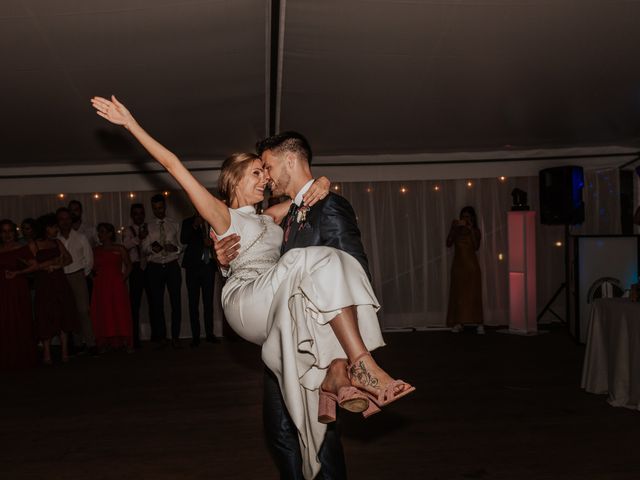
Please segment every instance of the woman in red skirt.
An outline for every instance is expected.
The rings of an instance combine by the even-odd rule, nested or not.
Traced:
[[[94,278],[91,308],[91,314],[97,346],[102,349],[124,347],[128,351],[132,351],[132,323],[130,302],[125,282],[131,270],[131,264],[128,254],[124,246],[115,243],[116,237],[114,225],[106,223],[100,223],[97,228],[100,245],[94,249]]]

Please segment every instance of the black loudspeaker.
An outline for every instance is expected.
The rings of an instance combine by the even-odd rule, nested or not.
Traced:
[[[542,224],[551,225],[569,225],[580,224],[584,222],[584,203],[582,197],[584,182],[584,176],[582,167],[566,166],[546,169],[539,171],[540,214]]]

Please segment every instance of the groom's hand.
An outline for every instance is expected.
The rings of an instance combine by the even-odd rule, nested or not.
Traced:
[[[212,237],[214,244],[214,249],[216,254],[216,258],[219,264],[223,268],[228,268],[231,261],[233,261],[238,255],[238,251],[240,247],[240,236],[233,234],[220,240],[213,236]]]

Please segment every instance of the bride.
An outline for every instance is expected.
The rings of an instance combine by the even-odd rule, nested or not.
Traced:
[[[125,106],[112,96],[110,100],[99,96],[90,99],[97,114],[115,124],[125,127],[178,182],[187,193],[199,213],[211,225],[218,238],[237,233],[245,239],[237,257],[230,263],[230,275],[222,293],[222,302],[226,317],[233,329],[246,340],[262,346],[262,360],[277,378],[289,413],[298,430],[305,478],[312,479],[320,469],[317,455],[323,440],[327,423],[334,421],[336,404],[350,411],[363,413],[365,417],[377,412],[379,408],[415,390],[411,385],[391,377],[375,363],[369,352],[384,345],[376,313],[380,307],[362,266],[348,253],[329,247],[310,247],[293,249],[280,256],[283,232],[278,225],[288,212],[290,202],[284,202],[268,209],[259,216],[253,206],[263,201],[267,178],[260,157],[250,153],[235,154],[224,161],[219,179],[219,190],[224,201],[219,200],[197,181],[176,156],[150,136],[137,122]],[[318,181],[305,197],[309,205],[326,195],[328,187],[324,181]]]

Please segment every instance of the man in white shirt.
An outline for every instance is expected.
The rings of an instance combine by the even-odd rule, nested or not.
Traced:
[[[133,344],[134,348],[140,348],[139,315],[143,292],[146,292],[147,303],[150,304],[150,297],[148,289],[148,284],[145,271],[147,263],[146,257],[142,252],[142,244],[148,234],[148,227],[145,221],[145,210],[143,204],[139,203],[133,203],[130,208],[130,215],[132,222],[123,232],[123,243],[128,252],[133,267],[128,279],[129,285],[129,293],[131,306],[133,330]]]
[[[166,217],[166,202],[163,195],[159,194],[151,198],[152,209],[155,219],[148,224],[148,233],[142,242],[142,254],[146,256],[147,262],[146,273],[148,280],[150,299],[150,310],[151,340],[164,344],[166,340],[166,328],[164,310],[164,300],[165,286],[169,293],[171,308],[171,342],[173,347],[178,349],[181,323],[181,289],[182,279],[181,270],[178,260],[180,253],[180,224],[174,220]]]
[[[81,331],[74,333],[74,342],[77,348],[83,345],[90,350],[95,348],[95,339],[90,314],[90,299],[87,284],[87,278],[91,273],[93,266],[93,251],[86,236],[72,228],[72,217],[69,209],[62,207],[55,211],[60,232],[58,238],[65,246],[72,258],[72,263],[63,268],[74,295]]]
[[[68,205],[68,209],[71,215],[72,223],[72,228],[76,231],[85,235],[88,240],[91,247],[95,247],[98,243],[97,236],[97,232],[95,226],[83,220],[83,208],[81,203],[77,200],[71,200]]]

